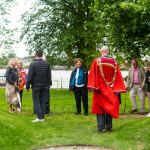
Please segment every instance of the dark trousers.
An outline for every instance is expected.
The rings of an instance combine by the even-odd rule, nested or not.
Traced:
[[[22,101],[23,90],[21,90],[19,91],[20,97],[21,103]]]
[[[81,99],[82,97],[82,101],[85,115],[86,114],[88,114],[88,90],[85,86],[83,87],[74,87],[74,92],[76,103],[76,105],[77,113],[81,113]]]
[[[48,90],[45,103],[45,114],[49,114],[50,112],[50,92]]]
[[[45,109],[46,102],[49,90],[49,87],[41,86],[43,87],[33,87],[32,89],[33,103],[35,112],[37,115],[38,119],[44,119]]]
[[[112,118],[110,114],[97,114],[97,120],[98,130],[100,131],[104,129],[109,129],[107,130],[112,129]]]
[[[22,100],[23,90],[20,90],[19,92],[21,105],[22,105]],[[20,108],[19,102],[17,105],[18,108]]]

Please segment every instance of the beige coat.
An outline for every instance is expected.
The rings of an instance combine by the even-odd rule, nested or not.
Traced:
[[[139,81],[141,87],[144,88],[145,86],[145,72],[143,68],[139,67],[139,73],[138,77]],[[133,84],[133,67],[131,67],[128,72],[127,85],[128,88],[131,89]]]

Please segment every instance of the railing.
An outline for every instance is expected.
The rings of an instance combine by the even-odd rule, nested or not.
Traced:
[[[69,80],[63,80],[63,78],[61,78],[57,80],[52,80],[52,84],[51,88],[60,89],[68,89],[69,87]],[[6,82],[6,80],[5,76],[0,76],[0,86],[5,86]]]
[[[61,89],[65,89],[69,88],[69,80],[63,80],[61,77],[60,80],[52,80],[52,87],[50,88]]]
[[[5,76],[0,76],[0,86],[5,86],[6,82],[6,80]]]

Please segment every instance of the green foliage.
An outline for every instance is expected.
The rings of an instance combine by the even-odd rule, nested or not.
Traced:
[[[65,60],[71,65],[75,57],[80,57],[85,60],[85,64],[88,68],[93,58],[98,56],[96,49],[103,45],[109,45],[111,52],[111,54],[116,56],[120,63],[124,62],[125,59],[129,62],[132,57],[142,58],[146,55],[150,55],[149,47],[150,39],[150,19],[149,15],[150,9],[150,4],[149,0],[139,0],[135,1],[131,0],[127,0],[123,1],[119,0],[100,0],[57,0],[40,0],[40,3],[32,9],[30,13],[25,14],[24,19],[26,23],[22,37],[24,38],[29,46],[29,49],[31,53],[37,48],[42,47],[45,51],[51,58],[59,57],[61,60],[61,53],[65,54]]]
[[[112,50],[112,54],[113,52],[118,58],[127,59],[128,61],[133,57],[141,58],[146,55],[150,55],[149,54],[150,45],[149,47],[150,39],[150,19],[149,15],[150,9],[150,4],[149,0],[129,1],[128,0],[124,1],[117,0],[115,1],[97,1],[96,9],[100,11],[99,12],[96,16],[96,11],[94,15],[98,18],[102,18],[99,20],[100,24],[102,19],[105,26],[106,26],[105,30],[106,36],[108,40],[108,44],[109,44]]]
[[[9,59],[14,58],[16,57],[16,53],[15,55],[14,51],[6,51],[6,52],[1,54],[0,59],[0,68],[6,68],[6,67],[8,63]]]
[[[85,60],[86,66],[89,66],[89,61],[95,56],[96,50],[96,43],[99,43],[101,40],[101,38],[97,39],[98,30],[102,30],[99,26],[95,26],[94,19],[91,12],[90,13],[90,8],[93,4],[93,0],[79,0],[81,1],[75,0],[41,0],[40,6],[36,6],[36,12],[35,7],[30,15],[26,14],[24,18],[26,23],[23,35],[26,40],[29,47],[31,54],[36,48],[41,47],[51,56],[58,56],[62,54],[60,53],[65,53],[66,59],[71,65],[75,58],[80,57]]]
[[[118,150],[148,150],[150,146],[149,139],[150,141],[150,119],[143,116],[138,117],[133,115],[128,117],[128,115],[124,116],[121,115],[119,119],[113,121],[113,132],[109,133],[101,134],[97,132],[96,118],[95,115],[90,115],[85,117],[83,114],[77,116],[74,114],[75,110],[75,102],[73,92],[71,96],[68,90],[51,90],[51,110],[53,114],[45,116],[45,122],[37,123],[33,123],[30,121],[36,117],[33,113],[32,97],[31,93],[24,91],[23,100],[23,111],[20,113],[9,113],[7,104],[5,100],[5,89],[1,87],[0,92],[0,141],[0,150],[26,150],[38,148],[47,147],[53,145],[67,145],[74,144],[97,145],[101,148],[106,148]],[[127,100],[126,113],[131,109],[131,103],[127,94]],[[121,112],[122,114],[124,107],[124,103],[125,95],[122,96]],[[91,99],[92,95],[89,92],[89,113],[91,109]]]
[[[5,51],[3,50],[11,50],[11,45],[13,44],[14,40],[12,37],[13,37],[13,30],[10,30],[9,26],[8,28],[9,21],[8,17],[9,13],[8,12],[13,5],[14,0],[1,0],[0,3],[0,51],[3,52]]]

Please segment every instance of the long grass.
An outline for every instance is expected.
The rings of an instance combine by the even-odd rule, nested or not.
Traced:
[[[85,116],[82,114],[78,116],[74,115],[75,109],[75,104],[73,92],[71,95],[67,90],[51,90],[51,110],[52,114],[45,117],[45,122],[36,123],[32,123],[31,120],[35,119],[35,115],[33,113],[33,108],[31,92],[27,94],[24,90],[23,101],[23,111],[20,113],[10,113],[5,99],[5,89],[0,87],[0,150],[29,150],[37,148],[46,147],[53,145],[70,145],[75,144],[96,145],[100,147],[109,148],[115,150],[150,150],[150,118],[146,118],[145,116],[129,115],[120,115],[120,118],[116,120],[113,120],[113,132],[108,132],[103,134],[97,133],[96,118],[94,115]],[[125,96],[126,98],[126,113],[128,113],[131,108],[131,104],[129,98],[129,96],[124,94],[122,97],[122,103],[121,105],[120,114],[124,114]],[[91,99],[92,95],[90,92],[89,97],[89,112],[91,109]],[[146,105],[147,108],[147,102]]]

